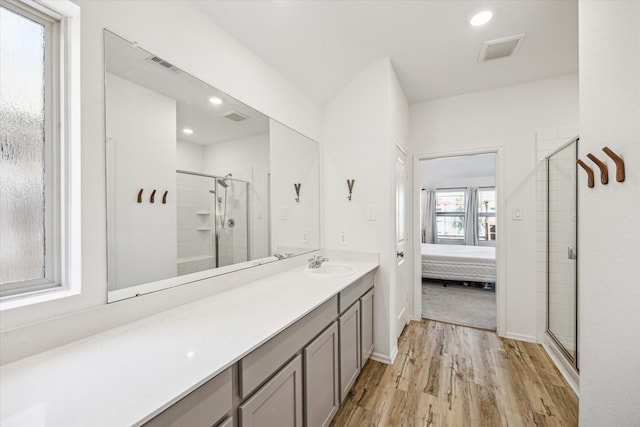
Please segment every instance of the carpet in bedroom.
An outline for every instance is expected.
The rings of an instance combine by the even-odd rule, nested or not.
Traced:
[[[496,300],[494,291],[481,288],[476,288],[448,282],[447,287],[443,286],[441,281],[422,280],[422,317],[433,320],[486,329],[496,330]]]

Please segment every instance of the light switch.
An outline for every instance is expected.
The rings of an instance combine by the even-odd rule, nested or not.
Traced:
[[[514,208],[512,211],[512,220],[515,220],[520,221],[524,219],[523,212],[521,208]]]
[[[287,208],[285,207],[281,207],[280,210],[280,220],[286,220],[287,218]]]
[[[302,243],[308,243],[308,231],[307,229],[303,229],[302,236]]]

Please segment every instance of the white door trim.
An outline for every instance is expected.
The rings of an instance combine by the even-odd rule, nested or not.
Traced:
[[[414,282],[413,297],[414,307],[414,317],[419,319],[422,313],[421,264],[421,257],[419,233],[420,229],[420,161],[440,158],[484,154],[496,154],[496,184],[497,202],[496,227],[498,231],[496,239],[496,271],[497,275],[496,288],[497,332],[498,336],[504,336],[507,330],[506,325],[506,254],[505,249],[506,209],[504,177],[504,148],[499,146],[477,149],[425,154],[415,154],[413,164],[413,231],[414,267],[413,272]]]

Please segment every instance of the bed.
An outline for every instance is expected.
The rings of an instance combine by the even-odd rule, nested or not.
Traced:
[[[430,244],[421,244],[421,266],[423,278],[470,282],[481,282],[496,283],[496,271],[495,248],[483,246],[450,245]]]

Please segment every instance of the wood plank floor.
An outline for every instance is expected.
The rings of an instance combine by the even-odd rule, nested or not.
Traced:
[[[578,399],[541,346],[536,344],[500,338],[494,332],[422,319],[408,323],[399,340],[399,352],[393,366],[369,360],[331,424],[335,427],[362,426],[398,427],[403,426],[578,426]]]

